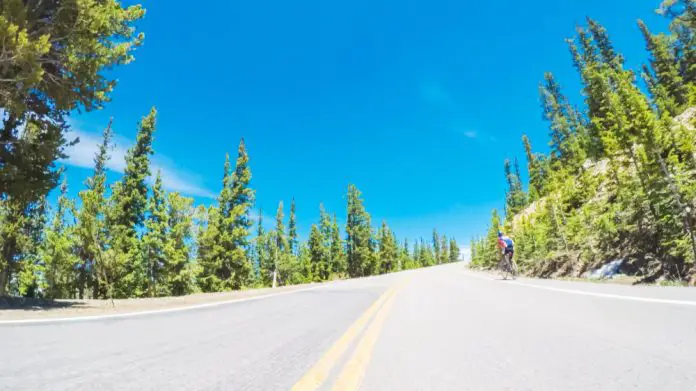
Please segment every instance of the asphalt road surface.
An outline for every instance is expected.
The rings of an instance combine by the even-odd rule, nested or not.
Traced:
[[[687,288],[636,287],[572,282],[531,280],[501,281],[490,275],[468,272],[461,263],[377,277],[331,283],[315,289],[211,308],[136,317],[69,322],[0,325],[0,390],[10,390],[380,390],[696,390],[696,290]]]

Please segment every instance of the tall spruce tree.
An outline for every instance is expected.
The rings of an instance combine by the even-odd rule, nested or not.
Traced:
[[[506,158],[504,165],[505,174],[508,185],[508,189],[506,193],[506,210],[508,213],[509,217],[517,213],[525,207],[527,201],[527,197],[522,188],[521,180],[519,176],[519,171],[516,160],[515,165],[516,169],[513,173],[510,161]],[[436,255],[440,255],[437,246],[436,251]]]
[[[436,229],[433,229],[432,238],[432,246],[434,258],[434,263],[436,264],[440,262],[441,258],[441,256],[440,237]]]
[[[330,271],[329,266],[329,254],[328,249],[326,246],[324,235],[316,224],[312,224],[308,244],[311,260],[311,270],[314,281],[323,281],[328,279]]]
[[[370,216],[365,209],[361,196],[361,192],[352,184],[348,186],[347,195],[347,212],[346,235],[347,270],[350,277],[359,277],[374,274],[376,261],[375,257]]]
[[[551,160],[558,160],[564,165],[569,166],[570,170],[574,172],[579,168],[586,158],[582,144],[587,142],[584,138],[584,129],[579,117],[569,103],[566,97],[562,94],[560,85],[556,81],[552,73],[546,73],[544,76],[544,81],[539,88],[542,101],[542,106],[544,119],[549,122],[551,139],[550,146],[552,150]]]
[[[276,214],[276,227],[273,233],[272,238],[273,242],[272,247],[273,268],[272,273],[273,285],[274,287],[279,276],[279,270],[283,269],[287,269],[286,273],[280,273],[281,279],[284,281],[291,278],[291,274],[295,271],[291,264],[290,266],[291,261],[290,257],[286,257],[287,251],[287,238],[285,234],[283,203],[282,199],[279,203]],[[281,267],[281,265],[285,265],[285,267]]]
[[[689,102],[690,95],[689,86],[684,80],[680,71],[678,62],[673,49],[670,45],[669,41],[669,37],[663,34],[653,35],[643,21],[639,19],[638,24],[646,43],[646,47],[651,56],[650,61],[650,69],[646,69],[645,75],[650,92],[654,98],[662,100],[665,105],[665,109],[673,116],[678,115],[686,106]]]
[[[289,218],[288,225],[288,239],[289,251],[294,254],[296,251],[298,243],[297,233],[296,212],[296,206],[294,196],[291,202]]]
[[[69,298],[74,297],[75,289],[75,275],[74,271],[78,260],[73,251],[74,241],[74,226],[67,224],[68,214],[73,210],[74,206],[67,194],[67,182],[65,178],[61,185],[56,209],[51,223],[46,232],[40,252],[43,263],[43,273],[45,277],[46,289],[46,296],[50,298]]]
[[[696,5],[693,0],[665,0],[661,3],[658,13],[670,20],[670,29],[673,41],[671,46],[676,56],[677,63],[684,82],[688,84],[691,95],[690,100],[693,105],[696,101],[696,97],[694,93],[696,82]]]
[[[109,245],[112,250],[112,271],[108,274],[112,274],[113,296],[120,297],[141,296],[145,294],[147,286],[147,266],[142,254],[140,238],[146,214],[148,190],[147,179],[150,175],[150,156],[154,153],[152,147],[153,135],[156,128],[156,119],[157,113],[154,106],[148,115],[141,120],[136,138],[136,144],[127,151],[125,159],[126,165],[123,176],[120,181],[113,185],[110,200],[110,205],[107,215],[107,223],[109,235]]]
[[[166,270],[167,256],[166,251],[169,222],[167,196],[163,188],[161,173],[162,172],[158,171],[147,208],[147,215],[145,223],[145,233],[142,240],[143,256],[147,266],[147,294],[151,297],[165,295],[169,293],[167,282]]]
[[[332,273],[339,276],[343,275],[346,271],[346,263],[344,247],[342,239],[341,239],[339,226],[336,215],[334,214],[331,226],[330,243],[330,268]]]
[[[221,247],[220,235],[220,208],[212,205],[204,209],[199,230],[196,238],[197,250],[197,262],[200,267],[196,280],[200,289],[205,292],[214,292],[222,289],[222,281],[220,277],[220,271],[222,266],[220,254],[225,249]]]
[[[419,240],[414,240],[412,260],[414,268],[423,266],[420,262],[420,247]]]
[[[255,251],[258,273],[258,277],[261,284],[265,286],[271,285],[272,281],[272,276],[274,268],[273,258],[271,252],[269,240],[269,236],[266,232],[263,224],[263,211],[259,209],[258,214],[256,236],[254,240]]]
[[[275,230],[276,234],[275,238],[276,240],[276,246],[281,254],[288,250],[288,240],[285,231],[284,219],[285,215],[283,210],[284,206],[282,199],[279,203],[276,213],[276,226]]]
[[[232,232],[231,263],[233,274],[231,287],[234,289],[239,289],[245,285],[249,280],[251,271],[251,263],[248,256],[249,236],[249,230],[252,224],[249,217],[249,214],[254,202],[254,192],[249,186],[251,179],[251,172],[249,166],[249,159],[243,138],[239,144],[237,158],[234,171],[232,175],[232,226],[234,227]]]
[[[460,256],[460,249],[454,237],[451,237],[449,241],[449,262],[456,262],[459,260]]]
[[[106,209],[106,164],[110,158],[109,151],[113,134],[112,129],[112,119],[103,132],[102,141],[94,159],[94,171],[92,175],[86,182],[86,189],[78,193],[81,201],[81,207],[77,213],[76,240],[76,248],[80,261],[77,267],[78,277],[77,286],[79,299],[85,298],[85,291],[91,288],[92,297],[105,299],[103,265],[99,263],[106,248],[106,231],[104,216]]]
[[[219,236],[217,250],[214,255],[216,268],[215,276],[216,286],[212,290],[229,290],[234,289],[234,279],[233,252],[235,248],[235,227],[236,211],[235,211],[233,190],[234,184],[232,163],[228,153],[225,158],[223,178],[223,186],[218,199],[219,209],[219,213],[215,222]]]
[[[541,156],[533,152],[530,140],[526,135],[522,135],[522,140],[524,145],[527,162],[527,166],[529,175],[529,187],[528,191],[529,197],[529,201],[535,201],[545,194],[544,183],[545,185],[545,175],[544,171],[545,163],[545,159]]]
[[[167,219],[168,223],[165,252],[165,266],[164,275],[166,279],[166,288],[163,292],[170,295],[184,295],[196,292],[196,285],[197,265],[193,262],[191,244],[193,236],[193,218],[194,214],[193,199],[175,192],[168,194],[167,208]]]
[[[413,260],[410,253],[411,249],[410,248],[408,238],[404,238],[403,245],[400,249],[399,259],[400,259],[398,270],[406,270],[411,269],[415,267]]]
[[[393,234],[384,219],[378,233],[378,254],[380,274],[389,273],[396,270],[398,261],[397,243],[395,242]]]
[[[440,246],[441,250],[440,259],[439,263],[443,264],[448,263],[450,262],[449,247],[449,243],[447,237],[443,234],[440,239],[441,239],[441,243]]]
[[[23,211],[22,219],[19,225],[19,231],[14,232],[11,237],[16,240],[17,252],[17,257],[10,266],[10,271],[14,265],[14,276],[10,283],[10,294],[28,297],[39,297],[45,294],[46,289],[45,272],[45,263],[42,257],[42,249],[46,242],[46,233],[51,227],[47,225],[49,205],[44,196],[37,202],[31,203],[27,210]],[[0,212],[0,222],[4,217]],[[13,229],[17,226],[10,226],[6,228]]]

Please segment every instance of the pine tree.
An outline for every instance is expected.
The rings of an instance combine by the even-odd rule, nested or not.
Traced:
[[[410,251],[409,243],[406,237],[403,242],[403,246],[400,250],[400,260],[398,270],[407,270],[411,269],[415,267],[415,265],[411,256]]]
[[[75,279],[74,268],[78,261],[73,252],[74,240],[74,227],[66,223],[67,215],[74,207],[67,195],[67,183],[65,179],[61,184],[57,207],[52,222],[46,232],[40,252],[43,263],[43,272],[46,282],[46,296],[50,298],[69,298],[74,296]]]
[[[202,266],[202,274],[199,278],[201,287],[205,291],[212,291],[240,289],[249,283],[253,270],[249,254],[249,230],[252,224],[249,215],[250,210],[254,201],[254,192],[249,187],[251,173],[248,164],[249,159],[243,139],[239,143],[237,160],[233,171],[229,155],[226,156],[223,178],[223,186],[218,200],[219,208],[210,211],[206,236],[202,239],[206,240],[202,259],[199,252],[199,261]]]
[[[479,257],[478,246],[478,241],[477,239],[472,237],[470,240],[470,264],[475,266],[480,265],[481,262]]]
[[[540,196],[544,194],[544,187],[543,160],[538,155],[533,152],[530,140],[526,135],[522,135],[522,139],[524,146],[528,165],[529,181],[529,187],[528,192],[530,201],[534,201],[540,198]]]
[[[323,203],[320,203],[320,220],[319,225],[320,231],[327,242],[331,235],[331,218],[329,214],[325,210]]]
[[[288,242],[287,238],[285,234],[284,215],[283,209],[284,209],[283,201],[281,200],[279,203],[276,214],[276,238],[276,245],[279,251],[282,253],[286,252],[288,249]]]
[[[525,206],[527,202],[527,198],[522,188],[517,161],[515,163],[516,170],[513,174],[510,161],[506,158],[504,166],[505,174],[508,185],[508,189],[506,193],[506,206],[507,216],[510,217],[522,210]],[[436,253],[437,255],[437,248]]]
[[[126,64],[133,60],[133,50],[143,42],[143,33],[137,33],[135,24],[146,12],[139,4],[123,8],[119,2],[88,1],[72,2],[53,1],[47,2],[9,0],[2,2],[0,36],[5,37],[0,53],[3,59],[0,77],[0,93],[3,112],[0,130],[0,197],[18,205],[9,209],[25,211],[37,205],[57,184],[62,170],[55,163],[65,156],[65,149],[73,140],[66,140],[65,135],[69,128],[67,119],[72,112],[99,110],[108,101],[115,84],[111,70],[114,66]],[[12,249],[14,240],[9,238],[5,251]],[[19,219],[13,217],[13,224]]]
[[[265,231],[263,224],[263,211],[260,209],[258,213],[257,228],[255,242],[257,265],[260,283],[265,286],[270,286],[272,283],[272,277],[274,269],[274,260],[270,249],[269,236]]]
[[[328,249],[325,245],[325,240],[323,234],[316,224],[312,224],[308,244],[311,259],[312,271],[312,275],[315,281],[323,281],[328,279],[330,270],[328,262],[329,256]]]
[[[598,128],[597,123],[602,121],[609,115],[605,109],[606,105],[602,102],[605,100],[606,90],[601,76],[607,66],[600,60],[597,47],[593,41],[592,35],[582,29],[578,29],[578,39],[581,48],[578,48],[575,40],[568,40],[568,44],[570,49],[573,62],[581,77],[583,84],[583,92],[587,109],[587,117],[592,119],[588,125],[586,135],[586,143],[584,148],[589,156],[595,159],[603,157],[604,153]],[[608,52],[605,56],[612,56]]]
[[[293,196],[291,203],[288,226],[288,237],[289,251],[295,255],[297,247],[298,241],[297,237],[296,214],[296,209],[295,200]]]
[[[192,198],[182,196],[178,193],[168,193],[167,209],[167,218],[168,226],[166,239],[165,258],[166,294],[175,295],[184,295],[196,292],[196,277],[198,270],[192,259],[191,243],[193,236],[193,219],[194,211]]]
[[[161,172],[158,171],[156,178],[148,204],[145,225],[146,230],[142,241],[143,257],[147,265],[147,294],[151,297],[165,295],[170,292],[167,285],[166,266],[167,260],[166,255],[166,251],[169,221],[167,200],[167,196],[163,188]]]
[[[10,236],[3,235],[3,238],[11,239],[10,246],[15,246],[16,256],[13,263],[9,265],[8,276],[13,277],[10,281],[10,293],[28,297],[38,297],[44,294],[46,289],[45,280],[45,264],[42,254],[46,244],[46,233],[51,227],[47,226],[48,212],[48,204],[45,197],[36,202],[32,203],[24,210],[19,213],[10,209],[9,211],[11,218],[6,217],[0,201],[0,222],[7,221],[13,221],[13,216],[20,216],[20,220],[14,224],[6,227],[0,224],[0,229],[6,228],[13,231]],[[9,206],[16,207],[15,202],[8,202]],[[0,241],[0,247],[6,244]]]
[[[214,222],[219,238],[218,237],[219,245],[215,247],[217,251],[213,254],[214,263],[218,268],[214,271],[215,277],[209,281],[217,282],[212,287],[213,291],[226,290],[234,289],[234,277],[233,254],[235,247],[235,242],[236,215],[233,191],[234,183],[232,163],[229,154],[226,154],[223,172],[223,184],[221,192],[218,199],[219,209],[219,214]]]
[[[441,253],[440,242],[440,238],[438,233],[436,229],[433,229],[432,240],[432,247],[434,251],[434,264],[436,264],[440,262],[441,258],[440,253]]]
[[[459,260],[460,254],[460,250],[455,239],[456,238],[451,237],[449,241],[449,262],[456,262]],[[473,245],[471,248],[473,249]]]
[[[435,263],[435,258],[433,249],[422,237],[419,248],[419,263],[421,267],[433,266]]]
[[[395,242],[393,234],[384,219],[378,233],[378,260],[380,271],[379,269],[380,274],[390,273],[396,270],[398,261],[397,243]]]
[[[238,156],[236,161],[235,170],[232,176],[232,209],[233,223],[231,255],[231,263],[233,274],[231,287],[234,289],[239,289],[245,285],[249,279],[251,271],[251,263],[248,257],[249,233],[251,226],[251,222],[249,218],[249,213],[254,201],[254,192],[249,186],[251,179],[251,172],[248,165],[249,159],[243,139],[241,139],[238,149]]]
[[[584,138],[584,129],[583,125],[575,111],[568,102],[566,97],[562,94],[560,85],[556,81],[552,73],[546,73],[544,76],[544,83],[539,87],[542,100],[543,117],[549,122],[551,139],[550,146],[552,150],[551,160],[558,160],[564,165],[568,165],[574,173],[584,161],[586,157],[582,145],[588,143]]]
[[[330,256],[331,272],[339,276],[343,275],[346,271],[346,263],[343,242],[340,236],[339,224],[338,224],[336,215],[334,214],[331,226],[330,245]]]
[[[107,218],[107,223],[109,235],[109,245],[112,250],[110,266],[114,269],[107,273],[112,276],[113,296],[120,297],[142,296],[146,292],[147,278],[147,265],[142,256],[139,232],[142,231],[146,213],[148,189],[146,181],[150,174],[150,157],[153,153],[152,144],[153,136],[156,126],[156,111],[153,107],[149,114],[142,119],[138,131],[135,144],[126,154],[126,165],[122,179],[113,186]]]
[[[665,103],[665,107],[672,116],[679,114],[689,102],[689,86],[685,82],[680,72],[677,60],[671,47],[670,48],[668,37],[663,34],[653,36],[643,21],[639,20],[638,23],[640,29],[646,42],[646,46],[651,55],[650,63],[651,69],[646,72],[646,76],[654,82],[647,82],[651,93],[655,98],[661,99]]]
[[[481,254],[483,264],[481,265],[487,268],[495,267],[500,260],[500,253],[498,249],[498,232],[501,231],[500,218],[498,211],[494,209],[491,215],[491,220],[484,244],[485,246]]]
[[[447,237],[443,234],[440,239],[441,239],[441,243],[440,245],[441,251],[441,255],[439,263],[443,264],[448,263],[449,263],[450,259],[449,250],[449,243]]]
[[[375,258],[370,216],[366,211],[364,207],[360,191],[352,184],[348,186],[347,197],[346,250],[347,256],[347,270],[350,277],[359,277],[371,275],[375,272],[376,256]]]
[[[87,189],[78,193],[81,201],[81,207],[77,213],[76,240],[77,253],[80,259],[78,266],[78,298],[83,299],[87,288],[92,288],[92,298],[106,298],[103,265],[99,263],[102,255],[106,248],[105,215],[106,200],[105,196],[106,188],[106,164],[110,158],[109,153],[112,135],[111,120],[103,133],[103,139],[94,159],[95,166],[93,174],[86,182]]]
[[[310,249],[306,242],[298,244],[297,256],[291,255],[281,258],[281,262],[278,266],[279,270],[279,279],[282,285],[299,284],[314,281],[314,277],[312,275],[312,262]]]
[[[601,62],[612,68],[617,69],[623,67],[623,57],[617,53],[613,46],[605,28],[599,23],[588,17],[587,22],[589,27],[589,31],[597,47]]]
[[[222,281],[220,277],[220,273],[222,266],[222,258],[218,255],[224,251],[224,249],[221,244],[219,229],[221,225],[220,209],[215,206],[209,206],[201,218],[202,219],[196,241],[197,245],[197,260],[200,267],[199,274],[196,280],[201,290],[205,292],[213,292],[222,290]]]
[[[696,84],[696,33],[696,5],[693,0],[664,0],[659,8],[658,13],[670,20],[670,29],[673,39],[672,50],[676,53],[676,57],[680,73],[684,81],[690,86],[691,96],[690,100],[692,104],[696,102],[694,92],[694,84]]]
[[[273,270],[272,272],[274,285],[275,287],[275,282],[278,276],[279,265],[287,261],[286,252],[287,254],[287,240],[285,233],[283,206],[282,199],[279,203],[276,215],[276,227],[273,236],[273,245],[272,249],[273,265]]]

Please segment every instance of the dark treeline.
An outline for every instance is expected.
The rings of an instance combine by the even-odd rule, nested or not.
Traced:
[[[337,217],[319,206],[319,218],[306,241],[299,241],[294,198],[290,205],[287,220],[282,200],[278,205],[274,230],[265,231],[262,211],[255,212],[249,160],[243,139],[239,144],[234,162],[228,155],[223,168],[222,189],[214,205],[195,207],[193,199],[164,189],[160,172],[152,174],[150,165],[157,114],[154,108],[140,122],[135,145],[127,151],[124,174],[116,183],[107,183],[107,165],[112,144],[111,123],[104,130],[102,142],[94,158],[94,170],[75,200],[68,196],[68,183],[63,179],[56,205],[48,205],[47,195],[64,177],[56,162],[65,156],[64,149],[78,140],[66,140],[67,119],[74,110],[90,111],[104,107],[116,82],[105,77],[104,70],[133,61],[133,52],[145,38],[134,27],[146,12],[138,5],[124,8],[116,1],[78,2],[54,2],[10,0],[3,2],[0,26],[3,43],[0,55],[0,103],[2,122],[0,133],[0,294],[53,298],[113,298],[161,296],[324,281],[337,278],[366,276],[456,261],[460,255],[456,241],[434,231],[432,239],[416,241],[411,249],[407,240],[399,241],[385,221],[375,231],[359,190],[351,184],[347,189],[346,225],[340,228]]]
[[[505,162],[505,176],[508,188],[503,223],[495,210],[486,236],[472,241],[473,265],[491,267],[500,260],[495,248],[496,233],[499,229],[511,232],[515,240],[518,263],[530,274],[545,276],[557,274],[575,275],[614,259],[624,259],[624,272],[645,276],[647,280],[662,278],[696,281],[696,129],[696,2],[692,0],[670,0],[662,3],[658,12],[670,20],[670,34],[653,34],[640,19],[637,32],[642,32],[650,61],[637,72],[624,67],[624,58],[612,45],[606,30],[596,20],[588,19],[585,27],[579,27],[575,38],[568,41],[573,66],[578,70],[583,86],[584,106],[578,107],[568,102],[553,74],[547,73],[540,87],[543,116],[549,123],[550,155],[534,153],[530,139],[523,135],[529,181],[524,191],[517,160]]]

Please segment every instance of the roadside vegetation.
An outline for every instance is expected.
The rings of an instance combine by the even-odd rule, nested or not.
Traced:
[[[282,200],[277,207],[274,230],[265,231],[262,210],[255,211],[255,192],[251,186],[252,175],[244,140],[239,141],[235,160],[228,155],[221,171],[222,188],[214,205],[194,205],[194,199],[164,190],[160,173],[150,172],[157,113],[154,107],[140,122],[135,145],[127,152],[124,175],[114,183],[107,183],[107,164],[113,141],[111,124],[105,127],[102,143],[94,158],[94,170],[76,199],[70,198],[63,170],[56,162],[65,157],[65,148],[78,140],[65,140],[70,115],[76,111],[88,112],[103,108],[116,84],[112,68],[132,62],[134,51],[145,38],[135,27],[146,11],[139,5],[124,7],[117,1],[38,1],[6,0],[0,7],[0,116],[3,122],[0,131],[0,295],[48,298],[120,298],[167,296],[329,280],[338,278],[366,276],[456,261],[460,251],[455,240],[434,232],[432,239],[415,242],[399,241],[385,221],[375,230],[359,189],[348,185],[345,227],[339,227],[338,218],[319,205],[319,220],[311,228],[307,241],[299,241],[294,199],[290,204],[287,220]],[[60,194],[55,204],[50,206],[46,195],[60,184]]]
[[[580,276],[590,270],[617,259],[623,260],[621,273],[638,276],[643,281],[663,280],[696,283],[696,82],[696,2],[692,0],[669,0],[663,2],[657,12],[670,20],[670,33],[654,35],[640,19],[637,26],[645,41],[650,61],[638,70],[626,69],[623,56],[613,47],[607,31],[597,21],[587,18],[586,26],[578,28],[576,37],[568,41],[573,66],[577,69],[583,85],[584,105],[579,107],[571,103],[563,94],[559,83],[551,73],[546,74],[539,88],[543,115],[549,125],[550,151],[548,155],[534,152],[529,138],[522,135],[529,181],[523,186],[518,160],[504,162],[504,172],[508,187],[503,222],[499,213],[494,210],[486,236],[471,240],[473,267],[493,268],[499,260],[496,244],[498,230],[509,232],[516,242],[516,258],[523,271],[532,276]]]

